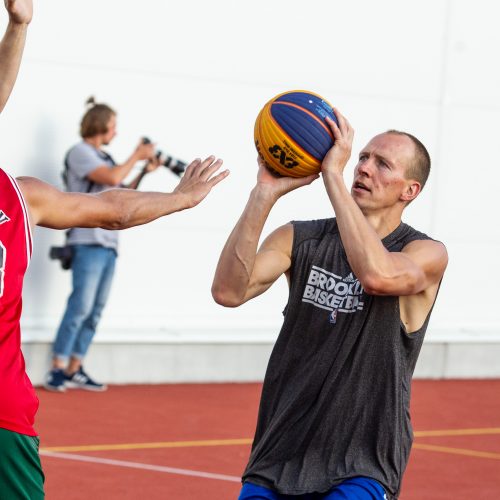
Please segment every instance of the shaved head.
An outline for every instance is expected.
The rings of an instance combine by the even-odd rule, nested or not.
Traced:
[[[387,130],[386,134],[405,136],[410,139],[414,146],[415,150],[411,164],[407,166],[406,175],[407,179],[413,179],[419,182],[422,190],[427,180],[430,172],[431,162],[430,156],[427,150],[421,141],[411,134],[402,131],[394,130]]]

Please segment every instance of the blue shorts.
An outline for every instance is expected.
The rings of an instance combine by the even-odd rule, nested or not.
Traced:
[[[387,498],[383,487],[375,480],[363,477],[356,477],[344,481],[326,493],[314,493],[299,495],[283,495],[267,488],[249,483],[245,483],[242,488],[238,500],[386,500]]]

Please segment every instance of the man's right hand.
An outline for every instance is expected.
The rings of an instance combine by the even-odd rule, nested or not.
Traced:
[[[33,9],[32,0],[4,0],[5,6],[10,18],[11,22],[18,24],[28,24],[32,21]]]
[[[211,156],[203,160],[197,159],[190,163],[186,169],[179,183],[172,193],[182,195],[185,200],[185,208],[191,208],[199,204],[209,193],[213,187],[229,175],[229,170],[225,170],[215,175],[222,165],[222,159],[215,160],[215,156]]]
[[[319,177],[319,174],[315,174],[305,177],[298,178],[279,176],[281,177],[276,176],[268,169],[260,156],[257,159],[259,167],[257,177],[257,189],[269,196],[275,201],[285,194],[303,186],[310,184]]]

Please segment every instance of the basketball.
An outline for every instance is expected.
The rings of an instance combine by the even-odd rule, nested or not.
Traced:
[[[338,124],[337,119],[330,104],[320,96],[308,91],[296,90],[282,93],[267,102],[258,115],[255,123],[254,134],[255,145],[260,156],[267,167],[279,175],[293,177],[303,177],[320,172],[323,158],[334,143],[333,135],[324,118],[328,116]]]

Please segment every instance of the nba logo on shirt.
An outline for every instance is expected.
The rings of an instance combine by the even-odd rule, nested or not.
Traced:
[[[334,309],[331,313],[329,317],[329,322],[332,324],[336,324],[338,310],[336,309]]]
[[[0,211],[0,225],[6,222],[10,221],[10,219],[1,209]]]

